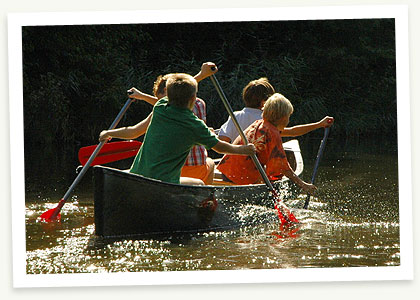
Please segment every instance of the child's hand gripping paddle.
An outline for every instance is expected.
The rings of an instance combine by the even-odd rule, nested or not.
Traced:
[[[326,127],[324,130],[324,135],[320,145],[316,159],[316,160],[312,176],[311,183],[314,184],[320,162],[323,152],[325,148],[326,143],[330,129],[330,127]],[[308,207],[310,199],[310,194],[308,194],[303,207],[305,210]],[[332,123],[332,121],[327,122],[330,123]]]
[[[254,153],[251,157],[258,170],[267,186],[272,194],[273,200],[280,220],[282,224],[300,223],[290,210],[281,200],[273,186],[270,181],[256,155]],[[218,81],[214,75],[211,75],[210,77],[217,91],[235,126],[244,142],[245,146],[248,143],[247,139],[236,118],[230,105]]]

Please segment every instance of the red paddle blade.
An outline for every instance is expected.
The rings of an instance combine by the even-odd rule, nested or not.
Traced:
[[[279,231],[277,232],[273,232],[272,235],[281,240],[289,238],[296,238],[300,236],[298,233],[298,232],[300,229],[300,224],[293,226],[288,226],[280,225],[279,227]]]
[[[274,206],[276,210],[281,223],[281,225],[290,225],[294,223],[300,223],[298,220],[290,210],[282,201],[276,190],[272,189],[274,190],[271,191],[273,195]]]
[[[132,157],[136,155],[142,143],[138,141],[120,141],[118,142],[106,143],[102,148],[92,163],[91,166],[104,164],[128,158]],[[84,166],[96,148],[96,145],[92,145],[80,149],[78,154],[79,162]]]
[[[289,225],[295,223],[299,223],[298,219],[294,216],[294,215],[283,203],[279,202],[278,201],[275,205],[275,207],[277,211],[278,216],[281,222],[281,225]]]
[[[57,208],[53,208],[55,209],[51,209],[45,212],[39,217],[41,221],[45,222],[49,222],[58,221],[61,219],[61,214],[56,212],[57,210]]]
[[[44,222],[50,222],[59,221],[61,220],[61,216],[60,212],[65,202],[64,199],[61,199],[56,207],[47,211],[40,215],[40,220]]]

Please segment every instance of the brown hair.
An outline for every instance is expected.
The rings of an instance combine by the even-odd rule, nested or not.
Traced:
[[[269,82],[267,78],[259,78],[248,83],[243,90],[242,96],[245,103],[246,107],[255,108],[262,108],[262,102],[267,100],[271,95],[275,93],[273,86]]]
[[[169,75],[166,83],[166,87],[169,104],[180,107],[188,107],[189,102],[192,98],[196,96],[197,90],[197,83],[195,79],[190,75],[182,73],[175,73]]]
[[[290,101],[285,97],[282,94],[276,93],[269,97],[264,106],[263,113],[263,119],[277,126],[279,120],[284,117],[292,114],[294,109]]]
[[[165,75],[159,75],[154,83],[153,90],[153,94],[157,97],[159,96],[157,95],[161,95],[165,94],[165,92],[166,82],[169,74]]]

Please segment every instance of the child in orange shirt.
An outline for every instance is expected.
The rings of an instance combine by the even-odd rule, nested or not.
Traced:
[[[286,127],[289,122],[289,118],[293,111],[293,107],[289,100],[279,93],[275,93],[266,101],[263,112],[263,119],[256,121],[247,128],[244,132],[249,142],[254,144],[257,150],[257,156],[265,170],[270,180],[278,180],[284,175],[300,187],[307,193],[312,193],[317,189],[314,185],[307,183],[302,180],[294,173],[287,160],[285,152],[282,145],[281,132]],[[227,179],[237,184],[251,184],[262,183],[262,177],[249,156],[245,156],[225,155],[222,159],[217,168]],[[240,136],[235,139],[234,144],[244,144]]]
[[[258,78],[260,79],[250,81],[243,90],[242,94],[242,98],[246,106],[240,111],[235,111],[234,114],[241,128],[244,130],[257,120],[262,119],[262,111],[265,103],[268,98],[275,93],[274,87],[270,83],[267,78]],[[303,135],[309,132],[322,127],[328,127],[332,125],[333,121],[332,117],[327,116],[318,122],[294,126],[289,128],[283,128],[281,135],[283,137],[294,137]],[[231,143],[239,136],[239,134],[230,116],[227,121],[222,125],[218,134],[219,139]]]

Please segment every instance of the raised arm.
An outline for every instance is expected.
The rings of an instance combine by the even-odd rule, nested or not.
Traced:
[[[134,139],[142,135],[146,132],[149,125],[152,117],[152,113],[150,113],[148,117],[137,124],[133,126],[127,127],[123,127],[111,130],[105,130],[100,133],[99,139],[100,141],[104,141],[111,138],[128,139]]]
[[[289,127],[284,128],[282,132],[281,131],[281,136],[286,137],[291,137],[300,136],[305,134],[316,129],[324,127],[329,127],[333,125],[334,119],[335,118],[327,116],[318,122],[300,125]]]
[[[156,105],[154,104],[159,100],[157,97],[144,93],[140,91],[134,87],[133,87],[127,91],[128,93],[131,92],[133,93],[129,95],[130,98],[139,99],[137,100],[142,100],[152,105]]]
[[[195,75],[194,78],[197,82],[199,82],[204,79],[214,74],[218,71],[217,67],[214,63],[210,62],[205,62],[207,63],[203,63],[201,68],[200,72]]]
[[[199,82],[204,79],[217,72],[218,71],[217,67],[214,63],[210,62],[205,62],[207,63],[203,63],[200,72],[195,75],[194,78],[195,78],[197,82]],[[126,92],[131,93],[129,98],[132,98],[145,101],[152,105],[156,105],[154,104],[159,100],[157,97],[144,93],[140,91],[137,88],[133,87]]]

